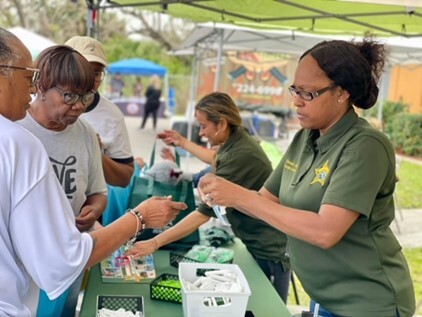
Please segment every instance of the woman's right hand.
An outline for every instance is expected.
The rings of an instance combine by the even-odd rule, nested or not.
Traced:
[[[132,256],[136,259],[153,253],[158,249],[158,241],[156,241],[156,238],[152,238],[152,239],[141,241],[136,242],[125,254],[127,256]]]
[[[181,210],[185,210],[188,206],[184,203],[180,202],[175,202],[171,200],[171,196],[167,197],[152,197],[144,201],[138,205],[135,209],[139,211],[143,216],[146,228],[161,228],[168,224],[170,221],[174,220]]]
[[[186,139],[177,132],[178,131],[172,130],[163,130],[165,131],[158,134],[157,133],[157,138],[161,139],[162,140],[167,144],[165,145],[182,146]]]

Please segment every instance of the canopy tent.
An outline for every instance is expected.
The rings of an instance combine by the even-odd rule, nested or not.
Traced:
[[[332,40],[334,39],[345,40],[359,39],[349,35],[323,35],[313,34],[295,31],[254,29],[227,24],[211,23],[196,24],[197,25],[191,33],[180,46],[178,50],[172,52],[172,54],[181,55],[185,54],[194,55],[198,60],[202,53],[210,50],[217,51],[216,72],[214,86],[214,90],[218,90],[219,85],[221,58],[223,51],[258,51],[276,53],[281,53],[298,56],[316,44],[324,40]],[[388,92],[389,76],[389,70],[392,66],[400,64],[422,64],[422,37],[414,38],[391,37],[387,38],[380,38],[379,41],[385,44],[389,52],[388,57],[388,68],[381,82],[381,86],[378,116],[381,120],[381,113],[382,101],[385,99]],[[192,88],[191,96],[194,100],[194,93],[197,73],[193,73]],[[192,100],[189,107],[193,107],[194,101]],[[189,109],[188,114],[193,110]]]
[[[48,47],[52,46],[56,44],[51,40],[45,37],[21,27],[14,27],[9,29],[9,31],[18,37],[25,45],[29,50],[34,60],[41,51]]]
[[[257,51],[288,54],[297,56],[321,41],[337,39],[342,40],[359,39],[349,35],[337,36],[339,35],[323,35],[313,34],[295,31],[277,30],[265,30],[242,27],[228,24],[214,23],[198,24],[188,37],[184,41],[179,48],[171,53],[177,55],[196,55],[197,58],[204,51],[212,50],[217,52],[217,67],[214,86],[215,91],[219,85],[220,73],[219,69],[221,57],[223,51]],[[393,37],[377,39],[382,43],[384,43],[388,51],[388,69],[395,65],[412,64],[422,64],[422,37],[413,38]],[[386,87],[383,87],[383,94],[387,93]],[[381,99],[386,96],[381,96]]]
[[[255,29],[220,23],[203,23],[197,25],[187,38],[183,41],[178,50],[171,53],[178,55],[187,54],[192,56],[194,49],[205,50],[213,50],[217,51],[221,49],[228,51],[249,51],[253,50],[266,52],[279,53],[283,53],[293,55],[299,55],[319,42],[326,40],[351,40],[360,38],[348,35],[323,35],[313,34],[290,30],[269,30]],[[397,37],[378,38],[380,42],[385,44],[389,52],[388,59],[390,65],[405,64],[418,64],[422,63],[422,37],[409,38]]]
[[[385,4],[357,3],[339,0],[188,0],[87,0],[89,9],[95,11],[99,9],[134,6],[147,10],[165,13],[172,16],[190,20],[196,22],[205,22],[228,23],[257,28],[293,30],[319,34],[349,34],[355,36],[361,36],[371,34],[377,36],[403,36],[407,37],[422,36],[422,8],[419,0],[382,0]]]
[[[159,65],[147,60],[136,58],[128,59],[122,60],[109,64],[107,68],[107,72],[112,74],[121,73],[119,74],[130,75],[146,76],[157,75],[163,77],[165,76],[167,71],[165,67]]]
[[[249,41],[250,49],[263,50],[264,42],[268,42],[268,50],[278,42],[285,43],[290,37],[289,45],[285,46],[283,52],[290,54],[305,51],[295,40],[300,33],[310,33],[316,37],[303,39],[308,48],[312,46],[312,40],[318,42],[324,39],[317,38],[316,34],[325,35],[331,39],[335,36],[365,37],[370,36],[380,37],[395,36],[408,38],[419,37],[409,45],[405,39],[399,38],[395,51],[394,60],[391,54],[390,59],[391,64],[416,61],[420,60],[420,54],[417,50],[420,44],[415,44],[416,48],[409,52],[408,48],[422,39],[422,13],[421,0],[376,0],[380,4],[360,3],[372,1],[370,0],[315,0],[100,0],[87,0],[88,6],[92,14],[87,16],[94,17],[99,9],[135,6],[145,10],[160,12],[196,22],[209,22],[230,24],[264,30],[270,29],[289,32],[283,36],[279,33],[277,38],[270,39],[263,37],[254,41]],[[228,44],[224,44],[225,39],[235,37],[231,34],[227,37],[217,35],[215,45],[219,47],[217,51],[217,65],[219,65],[223,49],[230,49]],[[196,74],[192,73],[191,92],[197,82]],[[197,54],[199,45],[189,46],[184,46]],[[192,41],[198,43],[207,35],[197,35],[197,39]],[[218,87],[219,71],[217,66],[216,81],[214,87]],[[242,47],[239,42],[231,44],[238,50]],[[88,24],[94,27],[93,19]],[[193,106],[192,97],[189,107]]]

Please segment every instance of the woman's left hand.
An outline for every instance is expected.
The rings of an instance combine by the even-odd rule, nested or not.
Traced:
[[[215,205],[230,207],[235,203],[236,192],[237,192],[239,186],[211,173],[209,173],[201,177],[198,187],[199,194],[204,203],[210,206]]]
[[[157,238],[153,238],[148,240],[136,242],[126,253],[125,251],[125,255],[129,256],[133,256],[136,259],[154,253],[157,249],[158,251],[158,241],[155,239]]]

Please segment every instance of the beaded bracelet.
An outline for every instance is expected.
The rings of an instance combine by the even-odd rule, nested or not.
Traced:
[[[144,218],[140,212],[138,210],[134,209],[129,209],[125,211],[128,212],[132,214],[139,219],[141,224],[140,229],[140,231],[142,231],[146,229],[146,224]],[[138,227],[137,229],[139,229]]]
[[[126,249],[128,249],[133,246],[138,236],[138,234],[144,230],[145,230],[146,226],[144,219],[142,215],[138,210],[134,209],[129,209],[125,211],[133,215],[134,215],[137,221],[136,231],[134,235],[126,244]]]

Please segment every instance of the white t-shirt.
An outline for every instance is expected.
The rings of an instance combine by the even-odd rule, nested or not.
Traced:
[[[123,114],[118,107],[109,100],[101,96],[100,95],[100,100],[97,106],[92,111],[82,114],[80,118],[89,123],[100,136],[103,147],[103,151],[106,156],[114,160],[124,163],[133,162],[133,157],[131,149],[130,142]]]
[[[107,190],[102,167],[101,154],[96,134],[92,127],[82,120],[78,120],[73,124],[69,125],[62,131],[54,131],[46,129],[39,124],[27,113],[26,117],[22,120],[15,122],[21,125],[34,134],[42,143],[47,151],[52,165],[57,177],[69,200],[73,209],[75,216],[79,215],[81,209],[85,202],[87,197],[94,194],[107,194]]]
[[[69,287],[83,271],[92,251],[93,241],[89,234],[80,232],[75,228],[72,209],[57,179],[43,146],[37,138],[27,131],[0,115],[0,192],[0,316],[15,316],[20,317],[35,316],[40,288],[44,289],[52,300],[56,298]]]

